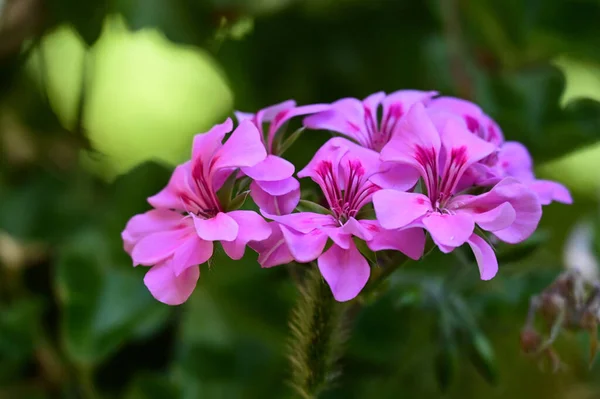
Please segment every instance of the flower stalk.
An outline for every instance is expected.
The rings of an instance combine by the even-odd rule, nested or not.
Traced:
[[[335,301],[328,286],[324,281],[316,267],[311,267],[307,273],[303,286],[299,286],[300,294],[295,308],[292,313],[290,321],[291,337],[289,343],[289,358],[291,366],[291,385],[301,398],[315,398],[329,387],[339,373],[337,362],[341,356],[347,335],[346,330],[343,325],[344,304]]]

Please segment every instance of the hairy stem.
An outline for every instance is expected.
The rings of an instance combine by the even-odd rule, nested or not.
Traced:
[[[292,385],[299,395],[304,398],[315,398],[329,386],[338,373],[336,367],[346,337],[345,330],[342,326],[342,313],[344,305],[335,301],[332,296],[331,292],[321,277],[317,267],[312,267],[306,274],[305,284],[301,287],[297,305],[292,314],[290,322],[291,336],[289,347],[289,358],[292,370]]]

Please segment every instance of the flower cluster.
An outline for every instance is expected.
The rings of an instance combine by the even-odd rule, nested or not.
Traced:
[[[238,125],[235,129],[231,119],[194,138],[191,160],[176,168],[166,188],[147,200],[153,209],[130,220],[122,234],[125,249],[131,256],[135,265],[151,266],[143,280],[153,296],[164,303],[175,305],[184,302],[192,293],[199,277],[199,266],[212,258],[214,242],[218,241],[231,259],[241,259],[247,246],[258,253],[258,261],[262,267],[315,261],[336,300],[347,301],[357,296],[369,280],[371,268],[366,256],[383,250],[398,251],[415,260],[423,256],[427,232],[436,246],[446,254],[467,243],[473,251],[483,280],[494,278],[498,264],[491,242],[519,243],[529,237],[536,229],[542,213],[541,206],[554,201],[570,204],[571,198],[567,189],[559,183],[535,179],[531,157],[522,144],[505,140],[498,125],[475,104],[455,98],[438,97],[436,92],[404,90],[390,94],[376,93],[363,100],[347,98],[332,103],[300,106],[289,100],[252,114],[237,112]],[[300,199],[300,185],[294,176],[294,165],[281,157],[299,135],[299,131],[286,138],[283,134],[288,121],[303,116],[303,129],[331,131],[340,135],[326,142],[296,177],[311,179],[318,187],[319,204]],[[240,210],[248,193],[260,211]]]

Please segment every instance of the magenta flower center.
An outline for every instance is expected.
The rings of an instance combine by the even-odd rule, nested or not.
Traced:
[[[445,168],[440,175],[440,166],[434,149],[416,146],[415,159],[420,163],[423,168],[423,178],[426,190],[434,211],[444,213],[450,212],[447,207],[449,200],[453,197],[455,188],[467,165],[468,155],[467,150],[465,146],[458,147],[452,149],[445,163]]]
[[[331,161],[321,161],[317,167],[317,173],[320,178],[319,184],[324,194],[330,209],[334,213],[334,217],[339,221],[340,225],[345,223],[350,217],[355,217],[362,207],[369,202],[373,193],[380,188],[370,182],[365,176],[365,170],[359,160],[348,160],[348,168],[343,171],[348,173],[344,176],[335,172]]]
[[[212,186],[208,177],[205,173],[203,162],[198,162],[195,166],[192,174],[193,178],[190,184],[191,192],[186,190],[179,195],[187,212],[203,218],[208,219],[213,217],[222,210],[222,209],[215,191]],[[216,161],[213,158],[212,162]]]
[[[348,121],[350,126],[354,131],[358,142],[363,146],[374,150],[378,152],[390,141],[397,124],[403,114],[402,108],[400,104],[392,104],[387,110],[381,119],[381,123],[378,125],[378,116],[368,107],[364,106],[364,121],[366,130],[364,131],[354,124]]]

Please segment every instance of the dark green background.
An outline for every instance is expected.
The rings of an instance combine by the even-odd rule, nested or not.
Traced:
[[[28,48],[59,24],[71,23],[89,45],[95,43],[106,13],[122,13],[131,29],[157,28],[175,43],[207,48],[224,70],[235,98],[235,108],[248,111],[294,97],[299,103],[328,102],[341,97],[363,97],[375,91],[408,88],[434,90],[475,100],[500,124],[507,138],[525,143],[539,164],[591,145],[600,139],[600,104],[590,99],[571,102],[565,109],[558,105],[566,80],[551,62],[562,54],[600,68],[600,2],[596,0],[386,0],[227,1],[223,0],[51,0],[31,2],[20,25],[0,32],[0,114],[0,398],[89,397],[168,398],[291,398],[286,359],[287,317],[298,293],[284,267],[261,271],[252,253],[235,263],[218,254],[210,270],[205,264],[197,290],[185,306],[174,308],[156,302],[142,285],[144,270],[132,268],[119,236],[129,217],[149,209],[144,199],[164,186],[171,170],[148,162],[109,183],[82,168],[76,159],[80,149],[89,145],[84,127],[65,130],[24,67]],[[518,338],[530,296],[542,290],[563,268],[562,247],[569,227],[581,217],[596,221],[596,199],[577,196],[575,206],[555,205],[545,207],[539,236],[515,248],[499,248],[500,273],[492,282],[481,283],[468,250],[445,256],[435,253],[393,275],[386,289],[363,307],[341,363],[342,374],[324,398],[438,398],[444,394],[453,398],[594,398],[600,396],[600,366],[587,368],[587,337],[583,334],[564,335],[557,345],[569,369],[554,375],[520,353]],[[307,132],[288,155],[300,168],[327,137]],[[250,19],[254,27],[239,37],[230,33]],[[592,165],[581,173],[596,173]]]

